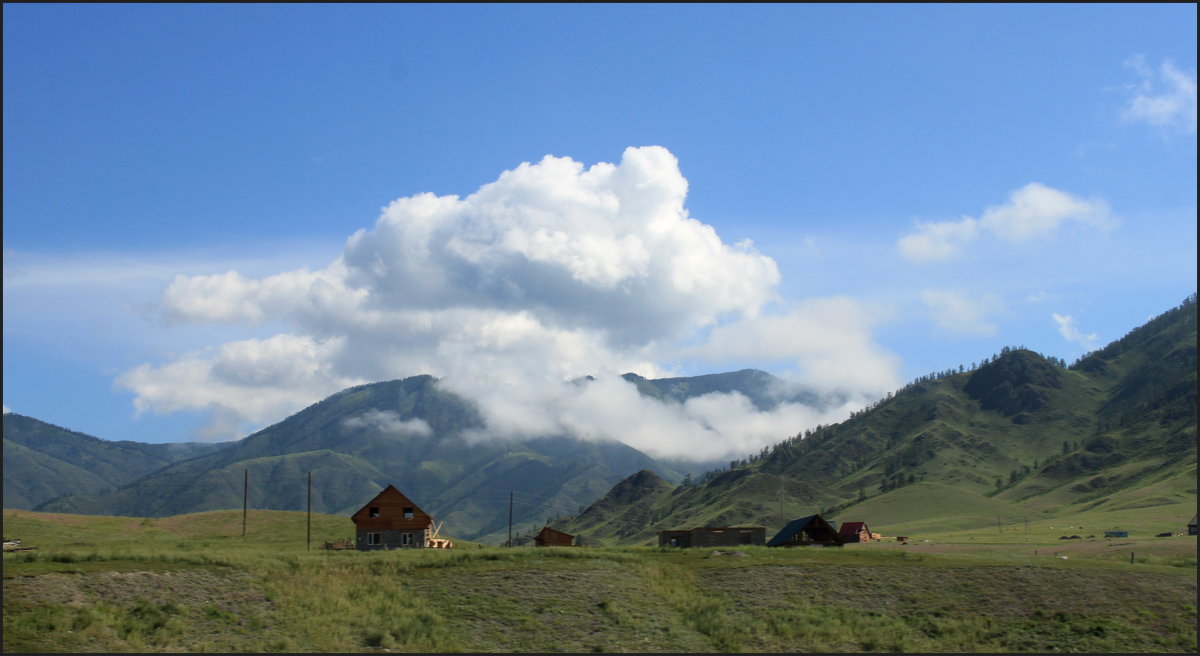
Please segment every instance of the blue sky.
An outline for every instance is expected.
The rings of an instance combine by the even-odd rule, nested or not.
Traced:
[[[685,375],[757,367],[861,403],[922,374],[975,361],[1015,344],[1071,361],[1180,302],[1196,288],[1196,10],[1194,5],[785,6],[644,5],[4,5],[4,408],[101,437],[155,442],[241,437],[349,384],[432,372],[483,404],[496,432],[637,430],[586,419],[601,414],[579,399],[537,397],[547,384],[587,373]],[[735,423],[716,439],[734,451],[785,437],[833,415],[797,412]],[[630,402],[616,390],[592,403]],[[734,408],[692,408],[696,418]]]

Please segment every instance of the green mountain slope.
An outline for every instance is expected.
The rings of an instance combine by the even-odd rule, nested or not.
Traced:
[[[509,496],[514,498],[513,519],[518,528],[531,526],[549,516],[575,512],[630,472],[651,467],[677,479],[680,475],[620,442],[581,441],[565,437],[522,440],[482,439],[472,435],[484,426],[475,408],[460,397],[440,389],[430,375],[349,388],[223,449],[159,470],[114,491],[68,495],[37,506],[41,511],[158,517],[241,506],[245,476],[249,471],[249,505],[261,509],[300,510],[307,507],[307,472],[313,472],[313,510],[344,515],[356,510],[390,482],[447,525],[445,530],[462,539],[498,540],[507,533]]]
[[[30,509],[43,502],[61,495],[66,491],[92,494],[112,487],[107,481],[75,465],[28,448],[21,444],[5,439],[3,444],[5,477],[3,490],[4,508]],[[20,476],[8,476],[10,472],[20,472]]]
[[[569,522],[570,531],[578,533],[586,532],[590,540],[599,543],[616,542],[636,537],[641,528],[653,523],[661,511],[664,499],[675,488],[650,470],[642,470],[621,481],[581,513],[581,521]]]
[[[69,494],[95,494],[111,488],[127,484],[154,471],[183,460],[220,450],[224,445],[201,443],[148,444],[130,441],[109,441],[60,427],[29,417],[13,413],[3,414],[4,508],[31,509],[51,499]]]
[[[612,507],[596,518],[585,512],[563,527],[602,542],[649,543],[658,530],[691,526],[752,523],[777,528],[788,518],[818,512],[848,520],[866,520],[873,528],[888,526],[943,530],[987,526],[1003,514],[1044,517],[1196,502],[1196,305],[1194,297],[1068,368],[1025,349],[1007,349],[971,370],[926,376],[843,422],[795,436],[729,470],[710,473],[696,485],[658,491],[636,503],[656,509],[649,520],[621,525]]]

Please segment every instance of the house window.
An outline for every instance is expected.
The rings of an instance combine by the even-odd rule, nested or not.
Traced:
[[[414,509],[410,507],[403,508],[403,518],[414,518]]]
[[[379,507],[369,507],[369,517],[376,518],[380,517],[380,511]]]
[[[367,545],[377,545],[381,544],[380,535],[379,533],[367,533]]]
[[[409,533],[403,533],[401,543],[404,546],[411,546],[413,543],[413,534]]]

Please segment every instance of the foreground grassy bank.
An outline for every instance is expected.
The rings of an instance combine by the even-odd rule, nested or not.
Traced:
[[[1132,564],[1076,551],[1066,560],[1035,545],[869,545],[839,549],[740,548],[726,556],[709,550],[665,551],[647,548],[506,549],[468,545],[451,550],[372,553],[305,551],[303,513],[258,513],[261,530],[240,538],[240,513],[212,513],[159,520],[45,515],[5,511],[4,531],[40,548],[4,556],[4,651],[45,651],[566,651],[717,652],[748,651],[1163,652],[1196,650],[1195,538],[1172,538],[1157,549],[1180,552]],[[346,519],[321,516],[314,522],[313,543],[346,535]]]

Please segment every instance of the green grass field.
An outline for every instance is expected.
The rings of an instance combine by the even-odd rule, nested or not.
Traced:
[[[38,549],[4,554],[3,649],[7,652],[269,652],[274,651],[567,652],[1184,652],[1196,650],[1196,537],[1153,538],[1129,515],[1130,539],[1058,540],[1061,518],[985,530],[914,533],[906,546],[895,542],[808,549],[739,548],[724,556],[709,549],[602,548],[504,549],[459,542],[455,549],[357,553],[320,550],[322,542],[353,535],[353,525],[344,517],[314,515],[311,551],[307,550],[305,513],[251,511],[244,539],[238,510],[156,519],[59,515],[5,510],[3,533]],[[1099,532],[1114,516],[1094,517]]]
[[[1148,495],[1154,498],[1155,487],[1147,487],[1141,494],[1116,508],[1105,507],[1101,509],[1059,508],[1054,513],[1040,512],[937,483],[920,483],[895,490],[892,494],[870,498],[839,513],[837,520],[854,522],[860,518],[886,518],[883,522],[869,521],[876,532],[883,531],[891,535],[921,535],[925,537],[1012,534],[1025,535],[1026,522],[1036,541],[1074,534],[1102,536],[1105,530],[1126,530],[1132,535],[1146,537],[1165,532],[1185,532],[1187,522],[1197,512],[1194,489],[1183,494],[1175,490],[1185,484],[1195,486],[1194,480],[1172,484],[1170,494],[1141,506],[1135,501]]]

